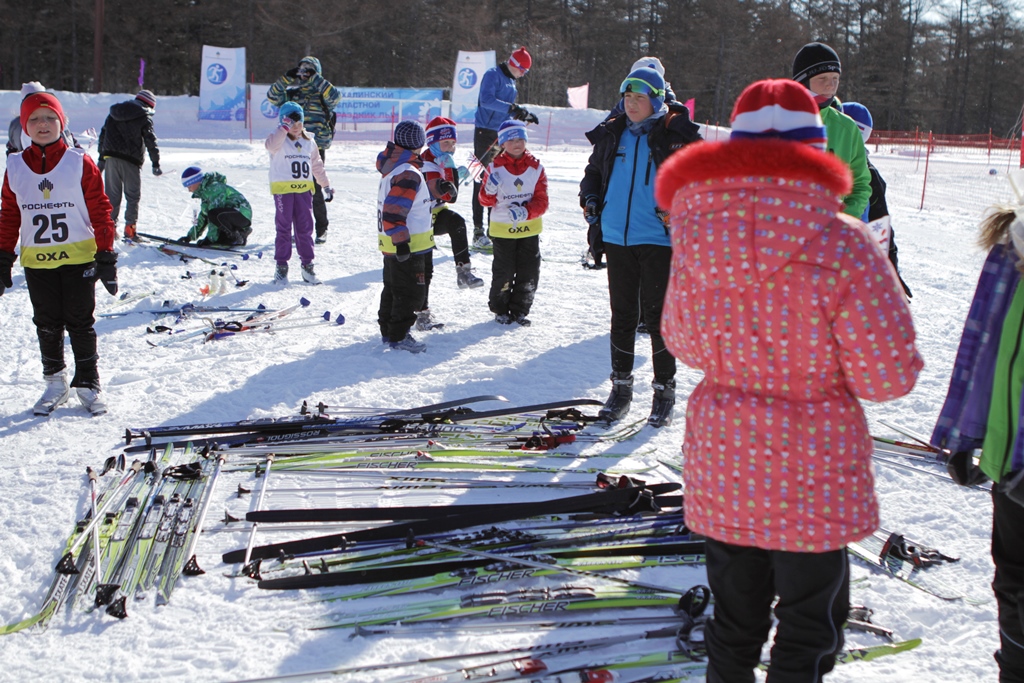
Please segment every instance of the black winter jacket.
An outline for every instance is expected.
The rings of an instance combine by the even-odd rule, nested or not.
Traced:
[[[599,199],[599,206],[603,204],[619,142],[627,123],[626,115],[622,114],[601,123],[585,135],[594,147],[580,185],[580,206],[585,207],[587,196],[594,195]],[[680,104],[671,103],[667,114],[648,132],[648,143],[655,166],[659,167],[673,153],[689,144],[700,140],[699,127],[690,120],[688,108]]]
[[[151,111],[141,105],[135,99],[113,105],[100,133],[98,143],[98,150],[101,158],[109,157],[120,158],[142,167],[147,149],[153,168],[159,168],[159,152],[154,131]]]

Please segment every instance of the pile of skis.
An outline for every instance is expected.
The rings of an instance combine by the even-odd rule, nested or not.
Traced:
[[[623,442],[642,429],[643,422],[610,428],[586,412],[601,403],[587,398],[477,411],[475,404],[506,400],[493,394],[398,410],[303,405],[298,415],[232,422],[128,428],[122,457],[91,478],[91,511],[70,536],[48,597],[38,615],[1,629],[0,633],[44,626],[64,603],[125,618],[130,598],[165,603],[181,574],[201,573],[195,555],[197,538],[235,539],[220,555],[231,577],[269,591],[309,589],[300,610],[294,600],[273,603],[309,629],[349,629],[354,637],[397,637],[475,631],[483,633],[552,631],[561,642],[387,664],[389,680],[404,667],[433,671],[428,679],[411,676],[400,680],[515,679],[612,681],[677,680],[706,671],[702,634],[711,593],[701,584],[704,542],[684,525],[679,482],[650,482],[654,467],[636,466],[635,452],[583,454],[577,446]],[[866,660],[915,648],[920,640],[894,642],[891,632],[871,623],[869,609],[857,608],[847,626],[882,636],[887,642],[843,651],[840,662]],[[226,509],[223,521],[206,521],[216,483],[222,477],[237,479],[230,495],[217,499]],[[564,642],[565,633],[606,626],[613,635]],[[350,674],[376,681],[381,665],[314,673]],[[147,452],[150,459],[125,468],[124,459]],[[647,576],[673,577],[658,583]]]
[[[223,462],[223,456],[211,452],[195,453],[186,447],[178,457],[173,446],[152,450],[149,460],[136,460],[126,467],[126,456],[110,457],[99,472],[86,468],[90,504],[87,515],[77,523],[56,566],[53,581],[39,611],[23,620],[0,628],[0,635],[31,628],[45,629],[54,615],[64,607],[88,612],[105,607],[106,613],[118,618],[126,618],[128,599],[166,604],[180,576],[204,574],[196,561],[195,548]]]

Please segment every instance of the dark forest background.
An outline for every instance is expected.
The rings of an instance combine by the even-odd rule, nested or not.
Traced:
[[[0,89],[19,89],[22,81],[39,80],[49,88],[94,92],[94,28],[97,10],[102,7],[103,27],[101,86],[105,92],[135,92],[140,58],[146,60],[145,85],[159,95],[198,94],[202,44],[247,48],[247,70],[257,82],[271,82],[306,53],[321,59],[327,79],[339,86],[450,88],[456,51],[496,49],[499,62],[516,46],[526,45],[535,59],[531,73],[519,83],[521,103],[566,106],[566,87],[590,83],[590,107],[610,108],[617,98],[618,87],[633,61],[644,54],[659,56],[679,100],[695,97],[697,120],[727,123],[733,101],[745,85],[764,77],[790,77],[792,58],[801,45],[816,39],[835,47],[843,63],[840,99],[862,101],[873,111],[876,129],[995,134],[1006,137],[1019,130],[1024,94],[1024,17],[1016,0],[517,0],[32,0],[30,13],[12,0],[0,0],[4,19],[0,47]]]

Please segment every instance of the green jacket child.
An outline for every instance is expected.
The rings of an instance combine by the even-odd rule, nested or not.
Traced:
[[[193,166],[185,170],[182,175],[182,184],[192,193],[192,197],[201,200],[201,206],[195,223],[186,235],[177,241],[183,243],[198,240],[197,245],[202,246],[213,244],[226,246],[244,245],[251,231],[252,210],[248,202],[242,194],[227,184],[224,175],[214,172],[204,173],[200,168]],[[208,233],[205,238],[199,239],[204,232]]]

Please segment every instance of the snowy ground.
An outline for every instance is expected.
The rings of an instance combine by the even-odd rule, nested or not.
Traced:
[[[350,406],[411,406],[478,394],[499,393],[520,404],[574,397],[604,398],[608,390],[608,307],[605,275],[578,266],[586,235],[575,195],[588,152],[580,146],[531,145],[547,168],[552,202],[542,239],[544,262],[531,328],[511,329],[494,324],[486,306],[486,289],[458,291],[447,239],[440,237],[431,307],[446,328],[423,336],[429,351],[420,355],[382,351],[375,321],[380,287],[380,258],[375,245],[376,174],[372,163],[381,144],[348,142],[331,147],[327,165],[336,193],[329,242],[317,248],[316,269],[324,285],[272,287],[273,209],[266,181],[266,155],[260,141],[211,139],[165,117],[157,120],[165,175],[153,178],[145,167],[140,230],[174,238],[186,232],[194,206],[177,178],[189,164],[221,172],[253,202],[255,222],[250,244],[264,247],[263,258],[237,262],[236,276],[250,283],[215,298],[216,303],[284,307],[306,296],[313,312],[343,313],[347,323],[225,341],[150,348],[145,330],[155,319],[139,314],[98,321],[101,367],[110,413],[94,419],[73,403],[44,420],[29,413],[43,386],[25,279],[16,267],[13,288],[0,299],[0,348],[7,350],[0,377],[0,492],[0,623],[14,622],[34,612],[42,600],[68,531],[86,508],[84,469],[118,452],[124,428],[294,414],[303,400]],[[0,639],[0,680],[227,680],[519,645],[542,638],[565,640],[580,635],[506,634],[491,637],[349,638],[349,632],[305,630],[324,609],[299,593],[261,593],[249,580],[225,578],[220,553],[245,545],[245,533],[206,533],[197,550],[206,576],[184,579],[167,607],[130,603],[130,618],[121,622],[102,614],[60,613],[44,634],[17,634]],[[920,172],[897,154],[872,154],[888,182],[904,277],[915,293],[912,305],[926,367],[912,395],[891,404],[867,407],[876,434],[894,436],[880,418],[929,434],[943,399],[959,334],[983,257],[974,244],[978,213],[988,202],[1008,196],[1003,175],[989,177],[987,159],[952,159],[931,165],[928,191],[945,202],[920,212]],[[920,649],[878,661],[839,667],[829,680],[886,682],[991,680],[996,676],[991,654],[998,642],[994,603],[945,602],[855,563],[853,599],[875,609],[875,622],[894,629],[899,638],[924,638]],[[961,570],[972,593],[988,597],[990,504],[986,493],[963,490],[936,477],[881,466],[876,473],[884,526],[963,558]],[[148,248],[118,246],[121,291],[153,294],[139,309],[168,300],[199,302],[208,267],[195,261],[186,264]],[[623,465],[655,464],[658,458],[676,458],[683,433],[680,404],[675,425],[605,448],[613,453],[634,453]],[[233,495],[237,483],[253,484],[251,475],[233,474],[222,482],[212,508],[241,515],[250,503]],[[650,398],[649,345],[638,340],[638,394],[631,417],[644,415]],[[704,581],[702,570],[655,569],[640,574],[648,582],[683,585]],[[699,379],[699,373],[680,367],[680,393],[687,396]],[[404,505],[454,500],[419,495],[400,500]],[[678,476],[662,466],[646,479],[672,481]],[[476,256],[473,265],[488,279],[489,256]],[[98,310],[114,304],[98,287]],[[457,207],[468,215],[468,196]]]

